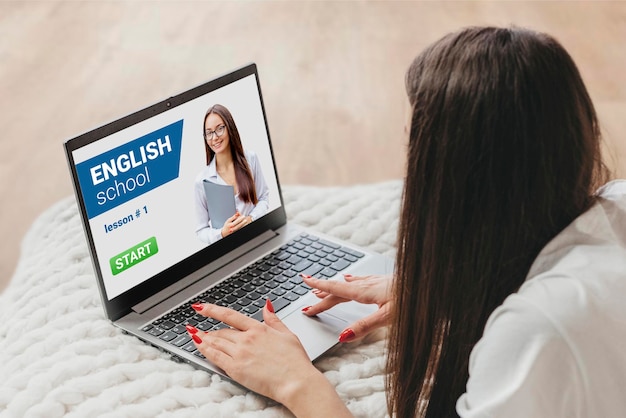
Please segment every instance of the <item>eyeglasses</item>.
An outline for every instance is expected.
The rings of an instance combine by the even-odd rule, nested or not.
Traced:
[[[216,131],[206,130],[205,133],[205,140],[210,141],[211,141],[215,138],[219,138],[220,137],[224,134],[226,128],[223,124],[218,126],[215,130]]]

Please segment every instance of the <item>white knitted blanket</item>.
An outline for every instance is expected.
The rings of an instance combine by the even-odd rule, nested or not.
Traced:
[[[22,242],[22,254],[14,277],[0,298],[0,417],[287,417],[292,415],[285,408],[240,387],[223,378],[174,361],[167,355],[114,327],[104,316],[83,231],[74,198],[69,196],[44,212],[34,223]],[[369,185],[328,188],[298,186],[284,187],[283,194],[289,220],[389,256],[394,257],[399,205],[402,185],[400,180]],[[371,334],[363,342],[343,345],[322,357],[317,364],[356,417],[381,417],[387,415],[384,389],[384,346],[385,330]]]

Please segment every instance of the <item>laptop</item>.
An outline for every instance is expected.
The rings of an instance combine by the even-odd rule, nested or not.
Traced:
[[[278,315],[299,338],[312,362],[337,344],[339,333],[351,323],[374,311],[378,307],[352,302],[341,304],[315,317],[304,316],[300,310],[319,301],[301,280],[301,274],[332,280],[343,280],[343,274],[390,274],[393,270],[393,260],[287,221],[260,86],[257,65],[250,64],[66,141],[64,147],[106,317],[125,332],[171,354],[173,359],[191,364],[197,368],[227,376],[195,349],[185,330],[185,325],[190,324],[207,331],[227,326],[212,319],[202,317],[189,307],[194,302],[209,302],[231,307],[262,321],[261,309],[267,298],[271,299]],[[205,114],[216,103],[229,110],[236,128],[259,195],[252,222],[228,235],[207,241],[206,236],[216,237],[200,201],[205,197],[199,189],[208,168],[205,144]]]

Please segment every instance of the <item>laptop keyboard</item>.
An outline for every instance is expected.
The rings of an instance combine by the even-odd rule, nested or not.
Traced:
[[[303,232],[288,243],[208,290],[196,296],[142,328],[142,330],[162,340],[202,358],[204,357],[197,349],[186,331],[185,325],[189,324],[203,331],[216,330],[229,326],[212,318],[207,318],[195,312],[190,306],[194,303],[212,303],[234,309],[263,322],[262,312],[266,299],[270,299],[276,313],[295,302],[311,290],[302,280],[301,274],[310,275],[319,278],[329,278],[340,272],[364,256],[361,252],[337,244]]]

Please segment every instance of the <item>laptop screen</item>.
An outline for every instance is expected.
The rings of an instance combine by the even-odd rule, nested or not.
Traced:
[[[175,274],[188,274],[192,268],[208,262],[251,237],[255,225],[280,208],[284,214],[255,66],[251,65],[234,75],[230,74],[67,142],[66,147],[84,222],[101,288],[109,301],[161,276],[154,290],[176,280]],[[190,268],[171,269],[186,260],[193,261]],[[208,189],[204,185],[208,182],[213,188]]]

